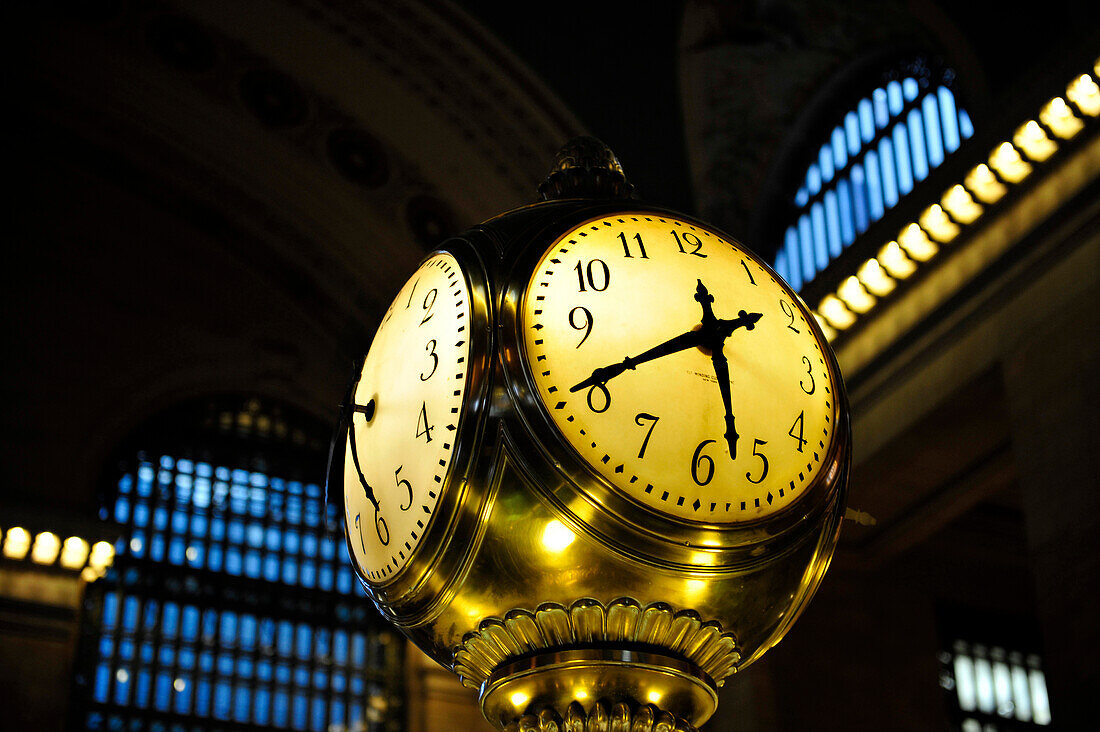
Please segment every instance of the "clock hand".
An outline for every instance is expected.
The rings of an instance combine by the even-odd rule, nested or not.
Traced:
[[[367,406],[355,404],[353,410],[349,423],[349,433],[351,449],[353,460],[358,476],[366,497],[374,506],[377,514],[380,507],[373,489],[366,480],[361,468],[357,453],[354,422],[354,412],[367,413]]]
[[[736,445],[739,436],[735,428],[731,405],[731,394],[728,361],[723,352],[721,347],[713,351],[712,361],[715,374],[721,393],[725,414],[726,431],[724,436],[728,446],[731,459],[736,459]]]
[[[743,327],[747,330],[753,330],[757,322],[762,317],[762,313],[748,313],[744,310],[740,310],[738,318],[716,320],[715,328],[723,340],[739,327]]]
[[[611,379],[621,374],[628,369],[634,370],[638,365],[646,362],[703,344],[706,340],[707,336],[705,332],[701,331],[688,331],[672,338],[634,357],[627,357],[621,362],[597,368],[593,371],[591,376],[570,388],[570,393],[599,384],[604,384]]]
[[[700,304],[703,310],[702,321],[703,331],[708,334],[708,343],[712,350],[712,363],[723,401],[726,430],[724,436],[728,446],[731,459],[736,459],[736,444],[739,436],[735,427],[735,419],[732,413],[731,396],[728,361],[723,352],[725,341],[737,328],[743,327],[747,330],[754,329],[756,322],[762,317],[762,313],[748,313],[744,310],[740,310],[737,318],[719,320],[714,316],[712,306],[714,298],[699,278],[695,298]]]

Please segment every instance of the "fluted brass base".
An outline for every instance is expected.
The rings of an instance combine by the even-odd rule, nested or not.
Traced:
[[[717,705],[716,685],[704,672],[689,662],[657,652],[617,648],[586,648],[554,651],[530,655],[507,663],[495,669],[483,685],[480,698],[483,715],[494,725],[510,732],[521,730],[554,730],[587,732],[628,730],[653,731],[692,730],[713,715]]]

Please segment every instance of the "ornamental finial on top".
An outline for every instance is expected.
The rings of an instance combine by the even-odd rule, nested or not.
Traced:
[[[538,189],[541,200],[554,200],[570,198],[597,198],[628,199],[635,198],[634,187],[627,179],[619,160],[607,145],[597,138],[589,136],[581,136],[572,139],[558,151],[550,172]]]

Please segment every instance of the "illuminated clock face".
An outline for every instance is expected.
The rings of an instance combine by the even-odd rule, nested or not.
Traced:
[[[836,391],[824,351],[828,347],[810,324],[811,317],[778,277],[737,244],[697,225],[645,212],[594,218],[555,240],[540,260],[525,290],[521,319],[526,360],[537,391],[553,423],[584,461],[620,492],[655,512],[691,522],[731,524],[765,519],[798,501],[821,470],[831,445],[837,416]]]
[[[346,521],[353,558],[368,581],[383,584],[407,564],[420,543],[433,516],[450,470],[466,386],[469,354],[470,294],[458,262],[450,254],[438,253],[426,260],[400,291],[382,320],[356,383],[344,457],[344,486]]]

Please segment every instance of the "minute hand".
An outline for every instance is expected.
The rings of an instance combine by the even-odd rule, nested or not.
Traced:
[[[701,330],[684,332],[634,357],[627,357],[622,362],[598,368],[593,371],[591,376],[570,388],[569,392],[576,392],[582,389],[600,384],[605,384],[628,369],[634,370],[638,365],[649,361],[703,344],[708,336]]]

